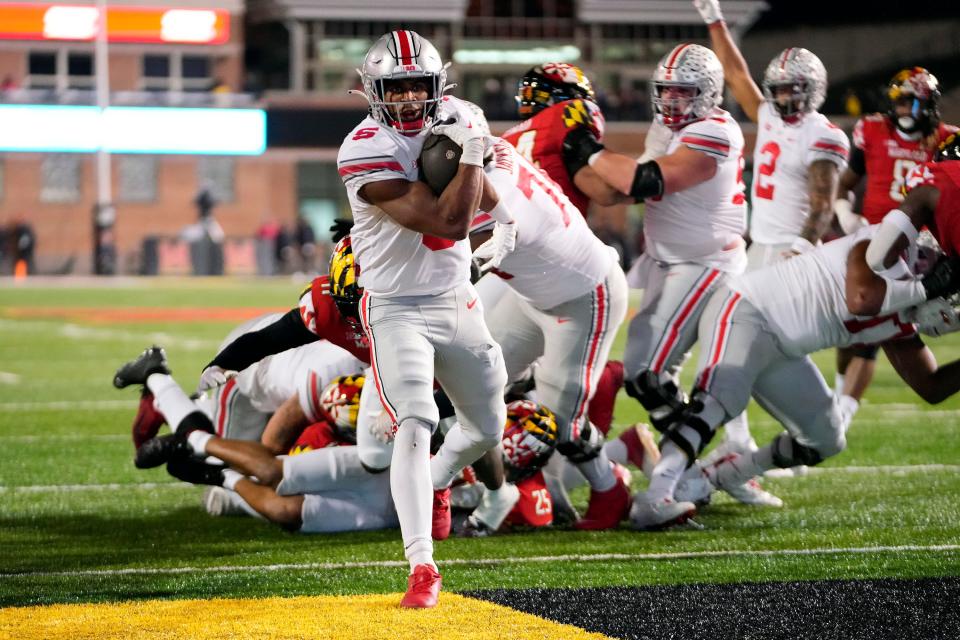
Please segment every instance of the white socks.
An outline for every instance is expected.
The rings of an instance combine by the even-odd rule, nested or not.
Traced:
[[[154,406],[165,418],[167,422],[174,431],[186,416],[200,410],[169,374],[154,373],[148,376],[146,386],[154,394]]]
[[[672,500],[676,486],[687,468],[688,459],[686,454],[672,442],[665,442],[661,450],[661,458],[654,470],[646,495],[650,503],[657,503],[668,499]]]
[[[194,430],[187,435],[187,443],[196,455],[201,456],[206,455],[206,446],[210,439],[214,437],[213,434],[200,430]]]
[[[616,483],[616,478],[613,473],[609,458],[607,456],[603,448],[597,457],[587,461],[575,464],[576,468],[580,471],[590,484],[592,490],[598,492],[603,492],[608,491],[614,487]]]
[[[433,565],[432,514],[433,483],[431,479],[430,448],[431,427],[428,423],[409,417],[401,423],[396,432],[390,470],[390,486],[400,525],[406,555],[411,568],[424,563]]]
[[[224,482],[222,486],[226,489],[234,491],[238,481],[246,477],[244,475],[231,469],[226,469],[223,471],[224,477]]]
[[[431,475],[434,489],[442,489],[448,487],[456,475],[466,466],[473,463],[490,449],[499,443],[500,433],[493,437],[487,437],[472,429],[466,429],[458,422],[449,430],[445,436],[443,444],[430,463]],[[396,441],[392,460],[396,461]],[[430,430],[427,426],[427,437],[429,442]],[[426,423],[420,422],[425,427]]]

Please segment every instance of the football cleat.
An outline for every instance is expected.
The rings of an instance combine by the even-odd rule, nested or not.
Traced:
[[[432,538],[435,540],[444,540],[448,538],[450,533],[452,524],[450,502],[450,488],[434,491],[432,514]]]
[[[187,457],[191,454],[185,438],[177,438],[177,434],[169,434],[152,438],[146,441],[137,449],[134,460],[135,466],[139,469],[148,469],[158,467],[176,457]]]
[[[442,583],[442,578],[438,571],[428,564],[418,564],[408,578],[408,588],[400,604],[404,608],[431,608],[437,605]]]
[[[144,388],[142,392],[137,414],[134,419],[132,426],[132,435],[134,446],[138,449],[145,442],[155,437],[161,427],[165,422],[164,416],[157,411],[154,406],[154,396],[150,391]]]
[[[723,490],[736,500],[746,505],[779,508],[784,506],[783,500],[762,488],[756,479],[750,479],[745,483],[738,485],[730,485],[723,487]]]
[[[668,499],[657,502],[649,502],[645,494],[636,494],[629,515],[631,526],[637,530],[649,531],[662,530],[685,523],[696,514],[696,506],[690,502],[678,502]]]
[[[462,525],[456,533],[458,537],[467,538],[480,538],[492,536],[496,532],[480,521],[471,513],[464,521]]]
[[[486,490],[478,506],[467,520],[472,520],[486,528],[492,533],[498,530],[506,518],[520,499],[520,490],[513,484],[506,481],[498,492],[494,493]]]
[[[113,379],[113,385],[119,389],[135,384],[145,384],[149,375],[155,373],[170,374],[165,352],[161,347],[155,345],[145,350],[138,358],[125,364],[118,369]]]
[[[575,528],[581,530],[601,530],[615,528],[622,520],[626,518],[630,510],[630,491],[618,478],[613,488],[603,492],[591,491],[587,512],[583,518],[575,524]]]
[[[210,515],[215,517],[247,515],[247,511],[240,504],[241,498],[234,492],[218,486],[208,486],[205,490],[202,497],[202,503],[206,512]]]
[[[647,478],[651,477],[653,469],[660,458],[660,451],[655,439],[648,426],[643,423],[637,423],[622,433],[619,438],[626,446],[628,460],[635,466],[640,469]]]
[[[216,486],[222,486],[224,479],[224,467],[210,464],[188,457],[177,457],[170,460],[167,464],[167,470],[170,475],[182,481],[197,484]]]
[[[703,472],[699,460],[690,471],[696,469],[700,473],[691,473],[682,477],[674,492],[674,499],[678,502],[690,502],[695,504],[698,508],[708,505],[710,502],[711,495],[715,489],[713,485]]]

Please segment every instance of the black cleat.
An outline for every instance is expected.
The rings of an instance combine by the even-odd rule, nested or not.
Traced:
[[[113,385],[119,389],[135,384],[145,385],[148,376],[153,373],[170,374],[165,352],[161,347],[154,345],[146,350],[136,359],[125,364],[118,369],[113,379]]]
[[[194,484],[201,484],[215,486],[223,486],[224,479],[224,466],[214,465],[188,457],[176,457],[167,462],[167,470],[170,475],[180,480]]]
[[[135,466],[140,469],[148,469],[157,467],[169,461],[177,456],[184,457],[189,456],[191,452],[185,438],[178,438],[176,433],[152,438],[143,443],[137,450],[134,460]]]

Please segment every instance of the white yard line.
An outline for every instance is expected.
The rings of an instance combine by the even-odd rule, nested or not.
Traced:
[[[65,493],[89,491],[147,490],[162,489],[180,489],[193,488],[197,486],[186,482],[173,482],[149,483],[117,483],[95,484],[49,485],[0,486],[0,493]]]
[[[9,384],[13,385],[18,384],[21,380],[21,376],[17,374],[9,372],[0,371],[0,383],[5,384]]]
[[[140,404],[138,400],[91,400],[69,401],[42,401],[4,402],[0,403],[0,412],[15,411],[23,412],[34,411],[94,410],[107,409],[134,409]]]
[[[0,443],[28,443],[65,441],[126,441],[131,440],[131,434],[87,434],[78,433],[74,434],[25,435],[0,435]]]
[[[443,566],[461,565],[476,566],[491,566],[524,564],[611,561],[654,561],[746,557],[780,557],[853,554],[862,555],[897,553],[950,553],[960,551],[960,545],[904,545],[863,547],[770,550],[758,549],[663,553],[651,553],[567,554],[563,555],[442,560]],[[299,570],[322,571],[334,571],[359,568],[391,568],[408,566],[407,561],[386,560],[374,561],[313,563],[293,563],[262,565],[226,565],[206,567],[138,568],[99,570],[16,572],[2,572],[0,577],[73,577],[139,575],[173,575],[203,573],[251,573]]]
[[[55,330],[59,336],[70,339],[87,340],[122,340],[147,346],[153,342],[165,346],[175,346],[190,350],[215,350],[222,340],[218,339],[184,338],[164,332],[137,332],[105,328],[82,326],[77,324],[56,322],[57,326]],[[35,320],[22,320],[0,319],[0,328],[30,333],[36,332],[49,333],[53,319]]]

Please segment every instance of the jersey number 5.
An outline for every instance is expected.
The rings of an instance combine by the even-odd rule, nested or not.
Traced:
[[[776,164],[781,151],[779,145],[772,141],[765,144],[761,149],[761,154],[767,156],[762,164],[758,167],[756,181],[755,193],[756,197],[764,199],[773,200],[775,186],[768,181],[776,169]]]

